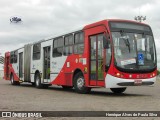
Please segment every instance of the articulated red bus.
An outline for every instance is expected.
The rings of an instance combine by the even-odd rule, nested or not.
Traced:
[[[92,24],[86,25],[81,29],[47,39],[42,40],[32,44],[28,44],[23,47],[10,52],[5,52],[4,75],[4,80],[10,80],[12,85],[18,85],[22,82],[30,82],[38,88],[46,88],[52,84],[61,86],[66,89],[72,88],[74,87],[75,91],[79,93],[85,93],[90,92],[91,88],[98,87],[102,87],[109,88],[115,93],[121,93],[125,91],[127,87],[134,86],[153,85],[156,80],[157,64],[155,44],[153,34],[151,29],[149,25],[133,21],[125,20],[116,20],[110,19],[97,22]]]

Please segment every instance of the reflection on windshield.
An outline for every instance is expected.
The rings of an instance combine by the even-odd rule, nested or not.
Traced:
[[[141,34],[131,33],[127,33],[113,32],[112,35],[114,47],[114,51],[115,61],[116,66],[126,69],[147,69],[151,68],[151,69],[155,67],[156,59],[155,52],[155,48],[154,44],[153,37],[149,35],[145,35],[145,36]]]

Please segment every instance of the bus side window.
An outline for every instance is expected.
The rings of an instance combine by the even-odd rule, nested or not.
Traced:
[[[82,54],[84,51],[84,33],[82,32],[78,32],[80,33],[75,33],[74,39],[75,37],[74,44],[74,53],[77,54]]]
[[[34,45],[33,46],[33,60],[39,60],[40,58],[41,44],[39,43]]]
[[[14,54],[14,63],[17,63],[17,59],[18,55],[17,57],[18,51],[15,51]]]
[[[53,42],[53,57],[58,57],[62,56],[63,52],[64,41],[63,37],[62,37],[55,39]]]
[[[10,63],[12,63],[10,64],[17,63],[17,56],[18,52],[17,51],[14,51],[12,52],[11,53]]]
[[[12,64],[14,60],[14,52],[11,52],[10,64],[11,63]]]
[[[64,55],[67,56],[73,53],[73,35],[72,34],[68,36],[67,36],[64,38],[65,42],[64,51]]]

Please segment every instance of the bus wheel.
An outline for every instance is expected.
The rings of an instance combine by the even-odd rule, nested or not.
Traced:
[[[74,77],[74,87],[76,92],[84,94],[90,92],[91,88],[85,87],[85,80],[83,74],[81,72],[77,73]]]
[[[126,86],[125,88],[110,88],[112,92],[118,94],[122,93],[126,90]]]
[[[17,81],[14,81],[14,79],[13,75],[11,75],[10,80],[12,85],[19,85],[21,84]]]
[[[62,88],[67,90],[68,89],[72,89],[74,87],[70,86],[66,86],[62,85]]]
[[[41,79],[40,74],[38,72],[35,77],[35,86],[38,88],[42,88]]]

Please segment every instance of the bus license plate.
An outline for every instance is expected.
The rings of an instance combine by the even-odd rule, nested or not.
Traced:
[[[142,80],[134,80],[134,85],[142,85]]]

